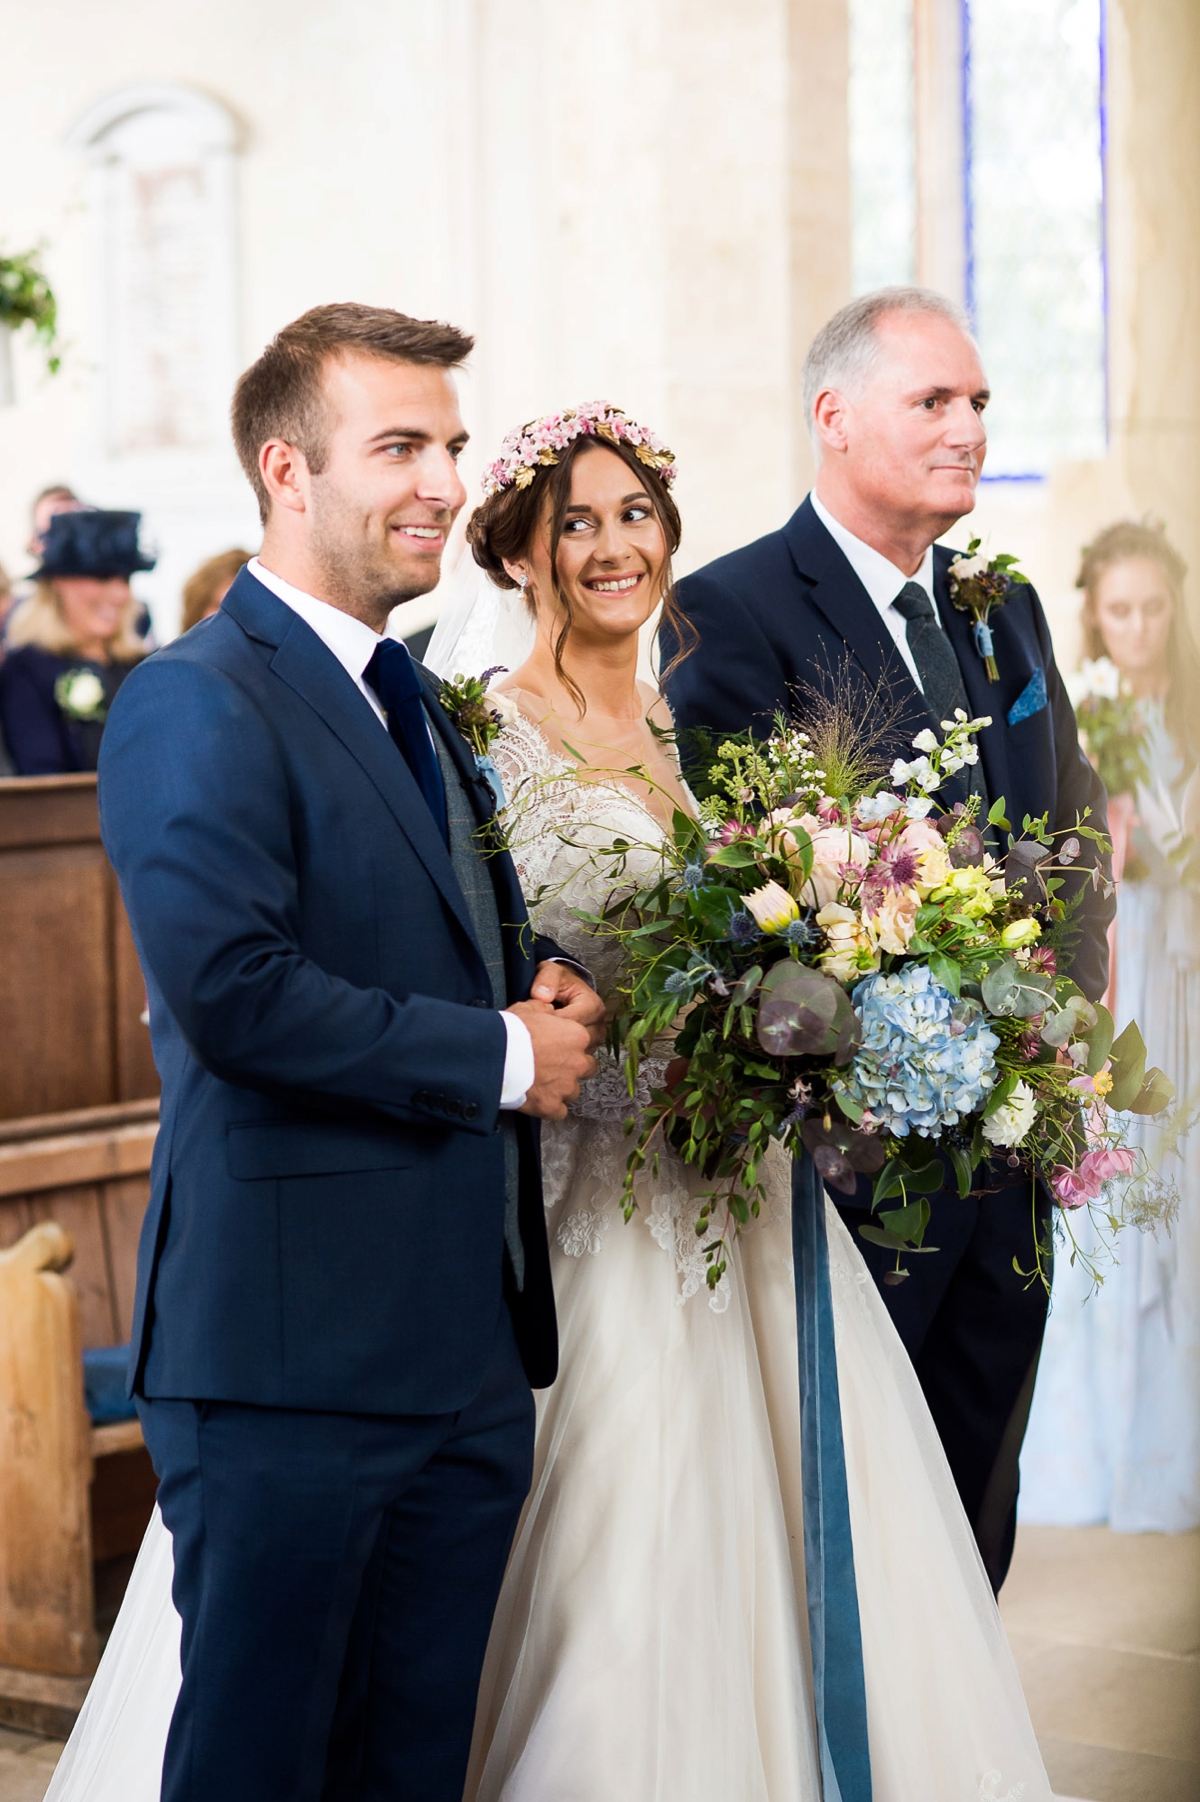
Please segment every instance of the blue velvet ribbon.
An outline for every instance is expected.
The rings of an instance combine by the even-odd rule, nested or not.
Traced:
[[[980,657],[984,659],[994,657],[994,639],[992,629],[985,619],[977,619],[973,627],[977,649]]]
[[[491,789],[495,802],[497,813],[505,807],[505,795],[502,781],[497,766],[490,755],[475,753],[476,768]]]
[[[850,1522],[838,1383],[823,1182],[806,1151],[793,1160],[792,1231],[799,1356],[803,1514],[806,1588],[823,1802],[871,1802],[872,1793],[861,1633]]]

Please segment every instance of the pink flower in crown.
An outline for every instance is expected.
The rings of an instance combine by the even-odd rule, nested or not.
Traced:
[[[501,446],[502,456],[485,467],[482,489],[486,498],[510,486],[527,486],[537,468],[557,463],[560,454],[581,436],[606,436],[614,442],[626,442],[636,449],[640,460],[656,470],[668,488],[676,478],[678,468],[669,449],[655,436],[605,401],[593,401],[565,412],[550,414],[508,433]]]

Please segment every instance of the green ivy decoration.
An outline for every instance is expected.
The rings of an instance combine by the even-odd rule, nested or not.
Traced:
[[[57,300],[38,262],[40,246],[24,253],[0,256],[0,324],[15,332],[28,325],[44,349],[48,374],[57,374],[61,366],[61,359],[57,352]]]

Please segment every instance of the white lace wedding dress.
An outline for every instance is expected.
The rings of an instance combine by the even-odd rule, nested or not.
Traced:
[[[735,1246],[726,1279],[709,1295],[693,1229],[698,1181],[670,1151],[638,1181],[639,1212],[625,1225],[619,1205],[629,1104],[618,1069],[606,1062],[565,1123],[543,1131],[546,1195],[562,1350],[559,1381],[540,1397],[535,1479],[506,1575],[485,1666],[466,1798],[482,1802],[819,1802],[804,1592],[797,1358],[786,1156],[772,1160],[769,1208]],[[912,1368],[839,1215],[826,1206],[839,1378],[863,1644],[875,1802],[1049,1802],[1050,1790],[996,1606]],[[169,1542],[156,1513],[103,1664],[46,1802],[153,1802],[178,1674],[178,1625],[169,1600]],[[625,789],[580,781],[524,719],[504,733],[496,753],[516,814],[515,857],[542,928],[611,982],[612,960],[577,914],[599,906],[607,877],[590,851],[623,834],[648,862],[660,829]]]

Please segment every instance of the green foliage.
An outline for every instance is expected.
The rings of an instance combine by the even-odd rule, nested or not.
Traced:
[[[47,371],[55,375],[62,365],[57,350],[57,300],[39,265],[38,249],[23,253],[0,256],[0,325],[16,331],[28,326],[45,350]]]

